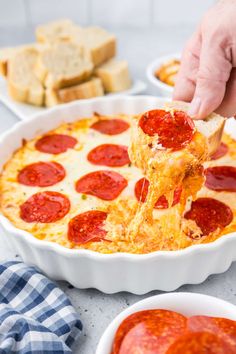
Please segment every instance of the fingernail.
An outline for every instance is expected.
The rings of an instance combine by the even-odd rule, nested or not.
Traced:
[[[188,112],[190,116],[195,117],[197,116],[200,110],[201,103],[201,99],[199,97],[195,97],[192,101],[190,105],[189,111]]]

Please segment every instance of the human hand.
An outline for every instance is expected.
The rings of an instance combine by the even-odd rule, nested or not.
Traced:
[[[236,13],[236,0],[221,0],[206,13],[199,27],[187,44],[182,55],[180,71],[177,77],[173,99],[191,102],[189,114],[196,119],[201,119],[212,112],[215,111],[226,117],[236,115],[236,23],[235,19]]]

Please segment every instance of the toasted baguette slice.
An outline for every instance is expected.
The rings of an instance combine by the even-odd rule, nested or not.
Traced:
[[[24,102],[39,106],[44,105],[44,89],[41,83],[35,75],[33,70],[38,56],[38,51],[33,48],[28,48],[21,50],[17,51],[15,55],[13,55],[9,61],[8,66],[8,91],[11,97],[15,100],[20,102]]]
[[[45,87],[50,88],[61,88],[66,87],[80,83],[85,80],[91,75],[93,68],[93,64],[87,56],[82,47],[75,43],[65,42],[61,42],[44,51],[39,55],[35,69],[35,74],[44,85]]]
[[[222,136],[224,128],[225,120],[225,118],[215,113],[212,113],[203,120],[195,120],[194,122],[196,127],[198,131],[204,135],[207,139],[208,145],[208,151],[209,155],[212,155],[217,149],[220,143]],[[186,112],[188,112],[190,105],[187,103],[176,101],[172,101],[174,102],[168,102],[165,104],[165,108],[169,109],[182,110]]]
[[[116,52],[116,39],[114,35],[99,27],[89,27],[82,29],[77,29],[74,35],[74,40],[79,44],[83,46],[88,52],[94,65],[94,66],[98,66],[102,64],[111,58],[115,56]]]
[[[7,71],[8,61],[15,55],[17,51],[22,50],[28,48],[34,48],[39,51],[45,49],[45,45],[37,43],[33,43],[31,44],[27,44],[14,47],[9,47],[1,48],[0,51],[0,73],[1,75],[6,77],[7,75]]]
[[[36,38],[38,42],[52,44],[59,41],[70,41],[72,38],[75,27],[79,28],[70,20],[68,19],[63,19],[61,20],[60,20],[41,25],[36,28]]]
[[[95,70],[95,75],[99,77],[102,81],[105,91],[109,93],[112,92],[118,92],[123,91],[129,89],[131,85],[131,81],[128,68],[128,65],[126,61],[119,61],[115,59],[111,59],[99,67]]]
[[[50,88],[49,87],[46,91],[46,106],[50,107],[61,103],[65,103],[80,99],[84,99],[96,97],[105,95],[104,94],[103,87],[100,79],[98,78],[92,78],[92,79],[88,81],[81,84],[70,87],[57,90]]]

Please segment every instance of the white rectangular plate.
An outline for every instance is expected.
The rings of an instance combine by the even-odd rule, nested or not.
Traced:
[[[40,107],[34,106],[29,104],[19,103],[15,101],[8,95],[6,82],[5,79],[0,77],[0,101],[4,103],[18,118],[22,120],[26,120],[30,118],[38,113],[42,113],[48,110],[50,108]],[[139,80],[134,80],[132,85],[130,89],[128,90],[117,93],[109,94],[105,95],[107,96],[134,95],[145,92],[147,85],[143,81]],[[70,103],[65,104],[70,106]]]

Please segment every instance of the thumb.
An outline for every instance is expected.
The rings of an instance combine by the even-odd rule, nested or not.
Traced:
[[[226,84],[229,78],[232,67],[231,61],[227,58],[226,51],[223,49],[221,44],[213,44],[213,41],[203,41],[200,56],[200,60],[199,69],[197,74],[196,87],[193,99],[190,108],[189,113],[193,118],[198,119],[202,119],[212,112],[218,108],[222,101],[224,97],[226,88]]]

